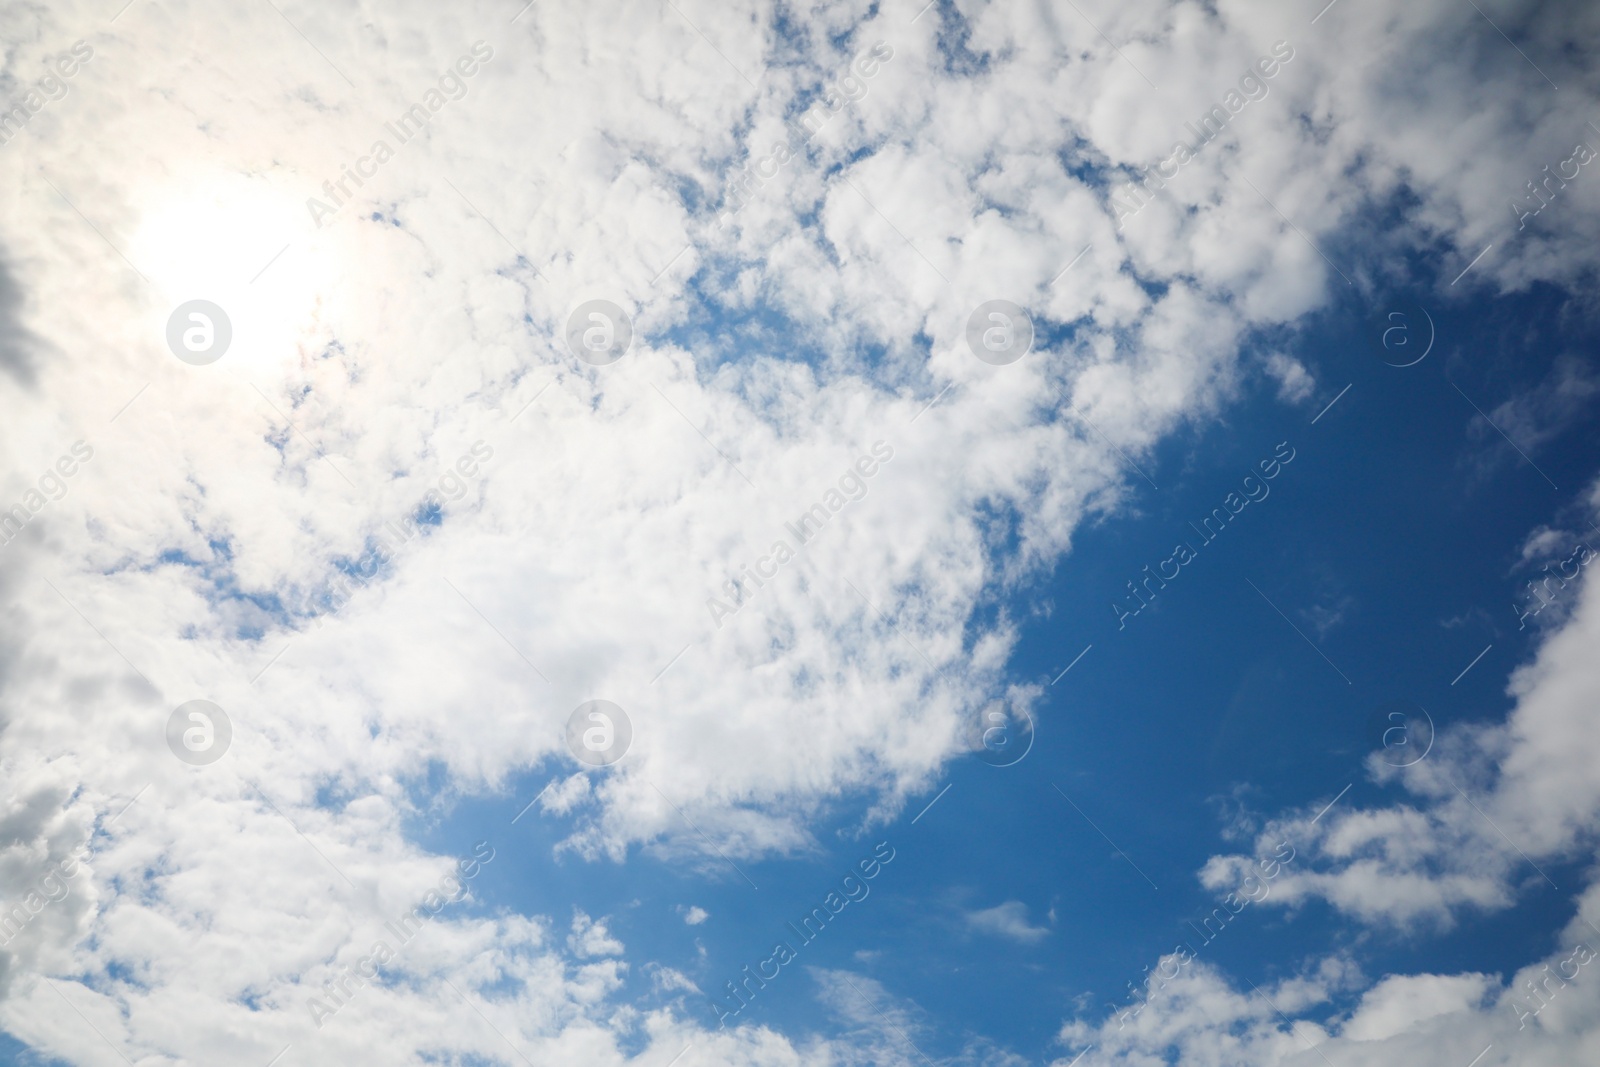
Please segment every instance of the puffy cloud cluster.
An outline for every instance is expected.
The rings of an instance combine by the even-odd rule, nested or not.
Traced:
[[[1210,963],[1197,962],[1180,972],[1136,1017],[1120,1025],[1114,1016],[1097,1025],[1077,1019],[1063,1027],[1058,1040],[1071,1051],[1054,1061],[1055,1067],[1075,1062],[1085,1067],[1130,1067],[1172,1062],[1208,1067],[1302,1067],[1330,1062],[1357,1067],[1449,1067],[1472,1063],[1494,1067],[1530,1062],[1581,1062],[1600,1039],[1600,986],[1591,967],[1600,943],[1591,921],[1600,918],[1600,891],[1590,889],[1578,899],[1579,915],[1561,932],[1561,948],[1505,977],[1480,973],[1386,975],[1372,982],[1344,956],[1306,961],[1298,974],[1274,982],[1232,978]],[[1352,1008],[1335,1007],[1358,991]]]

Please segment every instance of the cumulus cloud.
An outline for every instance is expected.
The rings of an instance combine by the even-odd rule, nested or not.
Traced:
[[[1498,992],[1499,982],[1494,976],[1475,973],[1447,976],[1427,974],[1388,976],[1363,993],[1359,1005],[1342,1027],[1341,1036],[1354,1041],[1382,1041],[1410,1030],[1427,1027],[1441,1016],[1468,1013],[1482,1006],[1492,990]]]
[[[1121,1012],[1098,1023],[1081,1019],[1068,1022],[1057,1037],[1068,1050],[1081,1050],[1086,1067],[1128,1067],[1155,1062],[1240,1065],[1244,1067],[1301,1067],[1328,1062],[1394,1067],[1405,1064],[1445,1067],[1453,1063],[1566,1062],[1600,1038],[1600,988],[1589,971],[1599,937],[1590,922],[1600,907],[1600,890],[1591,887],[1578,897],[1578,914],[1559,934],[1559,949],[1503,977],[1480,973],[1389,975],[1369,985],[1344,957],[1305,961],[1295,976],[1272,982],[1239,982],[1205,961],[1190,963],[1136,1012]],[[1363,989],[1350,1011],[1333,1009],[1333,997]],[[1053,1061],[1061,1067],[1077,1057],[1069,1053]]]
[[[1582,976],[1571,982],[1548,981],[1546,1000],[1518,988],[1528,982],[1545,980],[1544,961],[1520,970],[1504,984],[1495,975],[1473,974],[1388,976],[1365,990],[1351,1012],[1331,1010],[1331,999],[1360,981],[1344,961],[1331,957],[1303,966],[1301,974],[1275,982],[1235,983],[1210,964],[1196,963],[1134,1017],[1100,1023],[1073,1021],[1063,1027],[1058,1040],[1071,1051],[1052,1062],[1061,1067],[1075,1060],[1086,1067],[1118,1067],[1167,1062],[1265,1067],[1300,1067],[1329,1062],[1385,1067],[1413,1064],[1435,1067],[1469,1063],[1565,1062],[1600,1037],[1600,989],[1574,964],[1568,972]],[[1550,960],[1557,964],[1570,956],[1565,949]],[[1535,1016],[1529,1005],[1545,1005]]]
[[[621,942],[610,935],[603,920],[595,920],[580,910],[575,910],[571,932],[567,942],[569,950],[580,957],[621,956],[626,948]]]
[[[1303,364],[1291,356],[1275,352],[1267,356],[1266,371],[1278,384],[1278,398],[1286,402],[1299,403],[1308,399],[1316,388],[1316,381]]]

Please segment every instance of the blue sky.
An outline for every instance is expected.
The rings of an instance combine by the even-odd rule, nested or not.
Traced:
[[[0,1063],[582,1064],[586,1067],[1479,1067],[1591,1061],[1600,1045],[1600,888],[1593,879],[1600,821],[1600,599],[1588,566],[1600,543],[1596,281],[1600,241],[1600,22],[1550,3],[1002,3],[542,2],[99,6],[0,6],[0,173],[0,646]],[[741,1007],[726,987],[765,967],[764,985]],[[818,907],[833,916],[812,941],[791,928]],[[1020,760],[982,748],[999,728]],[[384,124],[413,109],[404,146]]]
[[[654,962],[683,971],[732,1008],[722,986],[794,934],[786,930],[882,839],[893,844],[897,858],[801,957],[802,966],[862,972],[917,1008],[919,1048],[938,1062],[987,1037],[1032,1061],[1052,1056],[1063,1013],[1096,1019],[1128,1003],[1151,961],[1184,941],[1216,965],[1259,984],[1294,973],[1308,959],[1344,950],[1370,975],[1435,969],[1509,974],[1554,943],[1573,906],[1526,869],[1514,912],[1465,915],[1455,930],[1404,929],[1373,934],[1315,903],[1291,913],[1251,906],[1208,943],[1194,926],[1221,901],[1195,878],[1233,820],[1294,807],[1379,806],[1396,793],[1367,781],[1371,715],[1401,700],[1424,707],[1439,730],[1506,717],[1505,676],[1536,649],[1537,630],[1520,628],[1510,604],[1528,595],[1511,571],[1530,529],[1557,522],[1574,495],[1549,485],[1585,486],[1595,478],[1594,415],[1577,412],[1529,462],[1487,427],[1451,382],[1486,409],[1545,382],[1561,354],[1593,347],[1593,330],[1551,328],[1554,294],[1539,293],[1474,307],[1443,303],[1429,310],[1439,328],[1434,351],[1417,367],[1389,367],[1366,342],[1371,315],[1329,314],[1291,342],[1325,385],[1288,410],[1265,381],[1231,404],[1222,423],[1193,427],[1145,460],[1131,511],[1084,528],[1051,577],[1001,598],[999,606],[1025,622],[1010,674],[1044,686],[1033,747],[1019,764],[997,768],[966,756],[892,821],[863,832],[864,805],[844,796],[814,828],[815,855],[739,864],[758,889],[726,863],[704,858],[698,870],[637,855],[622,866],[551,860],[565,824],[518,813],[558,772],[521,776],[507,797],[461,799],[427,820],[419,839],[448,854],[454,841],[493,840],[502,862],[481,882],[482,905],[557,916],[574,909],[608,917],[608,929]],[[737,1019],[789,1033],[841,1032],[811,975],[791,965]],[[1284,441],[1294,450],[1264,496],[1208,544],[1190,529]],[[1109,604],[1128,601],[1124,584],[1183,540],[1199,550],[1148,612],[1122,620]],[[1038,939],[974,929],[968,915],[1014,900]],[[1583,878],[1582,863],[1544,864],[1556,884]],[[627,989],[650,1003],[650,982],[639,972]],[[1482,341],[1510,331],[1526,332],[1516,346]],[[691,905],[711,914],[694,927],[682,920]]]

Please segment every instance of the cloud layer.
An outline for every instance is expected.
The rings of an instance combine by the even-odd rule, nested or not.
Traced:
[[[1458,270],[1492,244],[1460,286],[1502,291],[1592,278],[1600,180],[1584,165],[1524,227],[1507,204],[1584,141],[1594,78],[1574,64],[1600,33],[1600,14],[1529,5],[1495,15],[1537,68],[1471,10],[1435,1],[1372,14],[1248,4],[834,6],[799,18],[770,4],[412,5],[146,5],[114,15],[79,4],[6,8],[7,91],[29,120],[0,150],[4,401],[4,498],[29,514],[0,551],[4,819],[0,887],[6,901],[52,896],[5,946],[6,1029],[71,1062],[165,1059],[418,1062],[434,1053],[567,1063],[665,1062],[691,1042],[705,1063],[889,1062],[908,1053],[849,1031],[835,1043],[688,1023],[674,982],[644,1007],[614,997],[631,962],[599,918],[442,915],[320,1028],[306,1007],[461,858],[425,854],[403,832],[435,767],[455,794],[491,794],[533,767],[557,777],[541,811],[574,818],[564,850],[612,863],[644,847],[688,864],[807,851],[818,820],[848,810],[870,825],[896,816],[962,748],[974,709],[1038,698],[1007,671],[1018,636],[1004,597],[1060,563],[1083,524],[1126,507],[1133,463],[1185,425],[1218,415],[1252,375],[1271,375],[1288,403],[1307,397],[1317,368],[1264,355],[1312,312],[1387,289],[1404,255],[1424,249]],[[1595,757],[1577,714],[1600,685],[1584,661],[1600,617],[1589,595],[1514,682],[1519,708],[1507,726],[1466,734],[1404,782],[1416,803],[1338,816],[1305,836],[1318,861],[1286,876],[1279,901],[1322,897],[1362,923],[1430,919],[1513,900],[1519,863],[1487,821],[1536,860],[1592,847]],[[1186,1041],[1196,1062],[1300,1062],[1302,1036],[1203,967],[1150,1042]],[[1407,976],[1373,987],[1354,1016],[1304,1034],[1401,1052],[1496,998],[1479,976]],[[1109,197],[1156,162],[1279,41],[1294,57],[1156,197],[1120,226]],[[628,710],[633,750],[606,775],[568,779],[566,717],[597,696]],[[234,747],[210,768],[179,764],[161,739],[171,709],[200,696],[227,709]],[[230,353],[206,368],[176,361],[162,339],[173,307],[202,296],[233,319]],[[967,349],[968,317],[992,298],[1027,307],[1039,339],[1021,362],[994,367]],[[569,313],[591,299],[613,300],[632,316],[634,345],[611,367],[576,360],[565,343]],[[728,181],[762,162],[818,99],[832,117],[729,218]],[[1355,978],[1326,960],[1269,992],[1285,1013],[1306,1013]],[[1538,1019],[1554,1049],[1579,1048],[1595,1005],[1579,985]],[[80,39],[94,51],[62,96],[33,113],[26,87]],[[783,539],[795,555],[724,619],[707,606]],[[44,508],[26,496],[78,440],[95,454]],[[1110,1062],[1146,1063],[1158,1045],[1071,1026]],[[880,463],[847,507],[826,503],[863,455]],[[788,528],[820,500],[831,517],[803,546]],[[1016,938],[1037,930],[1003,904],[987,928]],[[427,108],[425,132],[388,130],[413,105]]]

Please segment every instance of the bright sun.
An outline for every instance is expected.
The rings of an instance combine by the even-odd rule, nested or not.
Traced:
[[[167,317],[178,305],[201,298],[222,307],[231,321],[233,340],[224,359],[262,367],[296,358],[295,342],[311,324],[312,313],[330,278],[326,248],[314,240],[298,202],[263,178],[217,172],[164,186],[146,202],[129,256],[160,294],[154,324],[156,336],[164,336]]]

